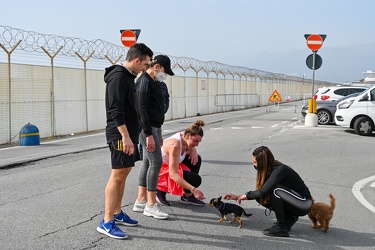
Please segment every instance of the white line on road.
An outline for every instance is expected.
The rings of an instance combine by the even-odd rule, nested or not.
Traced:
[[[352,191],[353,195],[357,198],[358,201],[368,209],[374,213],[375,213],[375,207],[370,204],[364,197],[361,192],[361,190],[367,183],[372,181],[375,179],[375,175],[361,180],[357,182],[353,185]]]
[[[232,129],[235,129],[233,130],[238,129],[245,129],[242,127],[232,127]]]

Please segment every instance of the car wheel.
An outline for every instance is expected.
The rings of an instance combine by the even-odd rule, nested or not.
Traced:
[[[322,125],[326,125],[330,123],[332,119],[332,117],[329,111],[325,110],[319,110],[317,113],[318,120],[318,124]]]
[[[354,124],[354,129],[357,134],[362,136],[366,136],[371,135],[373,130],[374,130],[374,125],[371,119],[367,117],[361,117],[357,119],[356,120]]]

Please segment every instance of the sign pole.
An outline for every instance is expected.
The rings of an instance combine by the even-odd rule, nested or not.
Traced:
[[[314,96],[314,87],[315,71],[315,65],[316,51],[313,51],[313,57],[312,72],[312,100]]]
[[[311,70],[312,68],[312,96],[310,100],[309,98],[309,112],[306,114],[305,119],[305,125],[310,126],[317,126],[318,124],[318,119],[316,113],[316,101],[314,98],[314,91],[315,75],[315,71],[317,68],[318,70],[321,65],[321,59],[319,55],[317,55],[317,51],[322,47],[324,39],[326,38],[326,35],[310,34],[305,34],[306,42],[308,48],[312,50],[313,54],[309,56],[306,61],[307,65]],[[310,65],[311,61],[310,60],[310,59],[312,55],[312,64],[310,68]],[[315,65],[318,61],[319,65]]]

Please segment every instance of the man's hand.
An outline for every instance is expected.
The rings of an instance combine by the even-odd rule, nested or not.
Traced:
[[[122,139],[123,147],[123,152],[128,155],[130,155],[134,154],[134,145],[132,141],[129,136],[125,137],[123,135]]]

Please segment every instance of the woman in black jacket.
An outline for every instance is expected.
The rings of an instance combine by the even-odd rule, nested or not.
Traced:
[[[256,200],[265,207],[275,212],[277,223],[262,232],[268,236],[289,237],[289,232],[300,216],[304,216],[311,210],[312,202],[310,191],[301,178],[292,168],[283,164],[275,159],[271,151],[266,146],[262,146],[255,149],[253,153],[253,161],[254,167],[257,171],[256,186],[256,190],[247,192],[241,195],[227,194],[223,197],[228,200],[237,200],[239,204],[244,200]]]

